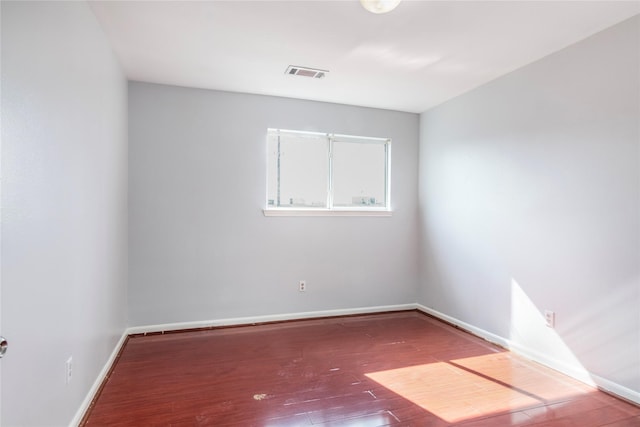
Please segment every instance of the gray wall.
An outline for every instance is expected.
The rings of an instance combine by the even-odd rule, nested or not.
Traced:
[[[130,238],[129,312],[131,326],[386,305],[415,302],[417,270],[417,189],[418,115],[413,114],[289,99],[184,88],[132,82],[129,86],[130,140],[129,165],[130,193],[129,210]],[[264,217],[262,211],[266,196],[266,131],[268,127],[393,138],[391,184],[393,216],[389,218],[371,217]],[[299,293],[296,284],[303,279],[307,281],[308,292]]]
[[[419,186],[422,278],[419,300],[422,304],[509,340],[521,348],[558,366],[587,370],[601,384],[612,382],[634,391],[636,400],[640,394],[640,121],[639,18],[635,17],[427,112],[421,115],[420,170]],[[541,314],[546,308],[557,312],[557,329],[545,328]]]
[[[78,2],[2,2],[2,271],[1,332],[10,342],[9,352],[2,360],[2,426],[67,425],[72,419],[126,327],[127,232],[127,170],[126,81],[96,20],[86,4]],[[65,362],[72,354],[74,362],[72,382],[65,386]]]

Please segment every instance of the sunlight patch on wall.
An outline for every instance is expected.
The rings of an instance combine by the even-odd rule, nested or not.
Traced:
[[[533,355],[538,360],[543,360],[553,367],[561,370],[590,385],[595,385],[589,373],[566,344],[554,328],[547,326],[543,312],[534,304],[515,279],[511,278],[511,311],[510,340],[519,351],[526,354]]]

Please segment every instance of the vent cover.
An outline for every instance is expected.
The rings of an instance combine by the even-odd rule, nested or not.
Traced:
[[[315,69],[306,67],[294,66],[290,66],[286,69],[285,74],[320,79],[324,78],[329,71],[325,70]]]

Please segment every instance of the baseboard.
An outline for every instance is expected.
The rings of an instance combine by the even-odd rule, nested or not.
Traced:
[[[75,415],[70,424],[70,427],[75,427],[80,425],[84,416],[97,394],[115,362],[119,353],[127,339],[129,335],[128,331],[125,330],[117,343],[108,359],[104,365]]]
[[[135,334],[174,331],[186,329],[228,326],[235,326],[292,320],[296,320],[364,314],[399,311],[413,310],[417,308],[416,304],[393,305],[344,309],[306,312],[248,317],[231,318],[225,319],[202,321],[173,323],[133,327],[127,328],[124,332],[75,415],[69,427],[78,427],[115,362],[121,349],[129,336]]]
[[[614,395],[637,405],[640,405],[640,392],[633,390],[611,381],[594,374],[590,374],[597,387],[601,390],[607,393]]]
[[[509,350],[522,356],[573,378],[590,386],[597,387],[597,383],[593,379],[593,375],[584,369],[550,357],[538,351],[522,345],[510,340],[508,346]]]
[[[79,425],[114,363],[128,336],[134,334],[152,333],[200,328],[257,324],[262,323],[364,314],[411,310],[418,310],[458,327],[487,341],[508,349],[515,353],[590,385],[634,403],[640,405],[640,393],[589,372],[587,377],[580,371],[568,365],[549,358],[533,350],[524,347],[507,339],[420,304],[400,304],[393,305],[307,312],[223,319],[203,321],[173,323],[131,327],[124,332],[75,415],[70,425],[74,427]]]
[[[152,333],[190,329],[230,326],[246,325],[293,320],[297,320],[317,318],[342,316],[396,311],[413,310],[417,308],[415,304],[401,304],[395,305],[379,306],[305,312],[271,315],[232,318],[213,320],[186,322],[161,324],[131,327],[126,330],[128,334],[137,334]]]
[[[506,338],[497,335],[425,306],[420,304],[416,304],[416,308],[420,311],[458,327],[474,335],[507,349],[528,359],[557,371],[586,384],[592,386],[636,404],[640,405],[640,392],[635,391],[616,383],[584,370],[549,357],[533,349],[525,347]]]
[[[505,348],[510,348],[509,341],[499,336],[450,316],[433,309],[420,304],[416,304],[416,308],[421,311],[434,317],[456,326],[474,335],[484,339],[487,341]]]

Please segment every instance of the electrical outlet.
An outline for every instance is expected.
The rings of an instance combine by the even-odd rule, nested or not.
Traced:
[[[549,310],[545,310],[544,314],[545,318],[546,326],[552,328],[556,327],[555,326],[555,312]]]
[[[306,290],[306,282],[305,280],[301,280],[300,282],[299,280],[299,291],[301,292],[305,292]]]
[[[73,360],[71,355],[66,361],[65,364],[65,383],[68,384],[71,382],[73,371]]]

